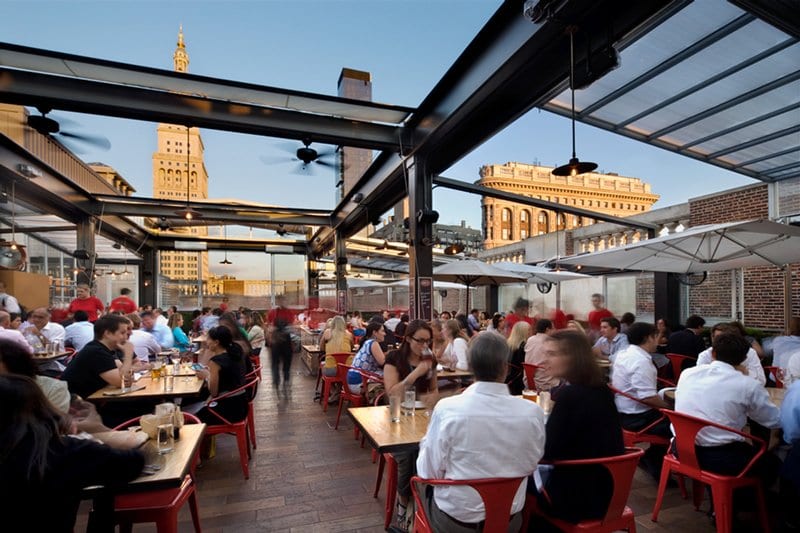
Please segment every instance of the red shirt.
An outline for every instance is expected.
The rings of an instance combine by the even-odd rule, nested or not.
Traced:
[[[289,309],[282,307],[271,309],[267,318],[267,323],[275,325],[276,320],[280,319],[284,321],[287,325],[292,325],[295,320],[295,314]]]
[[[137,307],[135,302],[131,298],[127,296],[120,296],[114,299],[113,299],[110,305],[110,311],[114,312],[121,311],[126,314],[133,313],[137,311]]]
[[[554,328],[558,330],[566,328],[568,320],[566,314],[560,309],[556,309],[553,313],[551,319]]]
[[[535,325],[535,320],[531,317],[527,316],[523,317],[519,317],[516,313],[511,313],[505,317],[506,331],[510,334],[511,330],[516,323],[520,321],[524,321],[528,323],[532,329]]]
[[[104,304],[96,297],[91,296],[85,299],[76,299],[71,302],[68,309],[68,313],[73,314],[79,310],[85,311],[88,315],[90,323],[96,321],[98,317],[98,312],[102,312],[105,308]]]
[[[610,318],[614,316],[612,312],[604,308],[599,309],[591,311],[588,316],[588,321],[589,325],[592,330],[599,330],[601,321],[604,318]]]

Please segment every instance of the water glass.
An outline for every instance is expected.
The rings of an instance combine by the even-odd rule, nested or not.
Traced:
[[[130,392],[132,388],[133,382],[133,369],[128,369],[122,372],[122,392]]]
[[[171,374],[170,374],[166,376],[165,375],[164,384],[164,391],[168,393],[169,393],[173,392],[174,388],[174,382],[175,376]]]
[[[416,399],[415,389],[411,389],[404,392],[404,400],[402,404],[402,414],[405,416],[414,416]]]
[[[399,394],[393,394],[389,396],[389,406],[390,416],[391,422],[396,423],[400,422],[401,408],[402,396]]]
[[[157,447],[159,456],[172,452],[174,448],[174,429],[172,423],[159,425],[157,427]]]

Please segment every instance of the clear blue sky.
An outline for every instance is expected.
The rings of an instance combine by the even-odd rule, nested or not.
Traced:
[[[411,106],[417,106],[499,5],[499,0],[461,0],[191,1],[21,2],[4,0],[0,5],[3,41],[171,70],[179,23],[183,24],[192,73],[318,93],[336,94],[336,83],[342,66],[372,72],[374,101]],[[318,170],[314,177],[295,174],[294,163],[266,166],[259,158],[292,157],[278,147],[287,141],[203,129],[210,197],[237,197],[273,204],[327,208],[334,207],[334,173]],[[655,208],[680,203],[691,197],[754,182],[748,178],[618,136],[578,124],[578,157],[600,163],[600,170],[644,178],[661,197]],[[510,161],[539,162],[548,165],[564,164],[570,156],[568,119],[534,109],[445,172],[446,176],[474,182],[480,165]],[[155,124],[94,116],[59,113],[77,120],[82,127],[76,131],[104,134],[112,143],[111,151],[80,154],[87,161],[100,160],[116,168],[143,196],[152,194],[151,159],[156,144]],[[437,189],[433,200],[443,223],[457,223],[464,218],[472,227],[480,227],[479,199],[475,196]]]

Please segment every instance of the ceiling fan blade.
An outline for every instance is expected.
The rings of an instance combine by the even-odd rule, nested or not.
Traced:
[[[85,143],[102,150],[109,150],[111,146],[110,142],[106,137],[98,135],[80,134],[64,131],[60,131],[58,135],[67,138]]]
[[[49,113],[48,117],[53,119],[57,121],[61,127],[67,127],[71,126],[75,127],[81,127],[81,124],[77,121],[73,119],[57,114],[54,115]]]
[[[319,159],[315,160],[315,163],[320,166],[331,168],[335,167],[335,163]]]
[[[288,141],[280,142],[274,144],[274,146],[282,151],[293,154],[294,154],[298,151],[296,150],[302,146],[298,143],[294,143]]]
[[[327,157],[335,155],[336,151],[335,149],[326,149],[324,150],[319,150],[318,153],[318,158],[325,157]]]

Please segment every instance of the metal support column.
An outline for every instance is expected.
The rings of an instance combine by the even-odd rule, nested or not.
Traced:
[[[307,304],[307,308],[311,309],[315,309],[319,307],[319,274],[315,266],[315,262],[312,256],[308,256],[306,259],[306,266],[307,292],[306,296]]]
[[[406,175],[408,179],[409,207],[409,234],[411,241],[409,248],[409,304],[411,319],[431,320],[432,316],[433,282],[432,277],[433,264],[432,251],[433,242],[432,227],[432,189],[433,177],[428,170],[424,157],[415,157],[406,161]]]
[[[94,280],[94,267],[96,258],[95,245],[95,223],[93,218],[88,217],[79,221],[76,225],[76,249],[74,254],[78,271],[76,278],[78,284],[82,283],[92,285]]]
[[[676,274],[660,272],[654,272],[654,321],[662,318],[669,324],[674,326],[681,323],[680,310],[680,285]]]
[[[143,262],[140,273],[139,282],[139,291],[140,299],[139,304],[143,306],[147,304],[153,305],[154,307],[158,305],[157,298],[157,287],[158,252],[156,248],[145,249],[143,256]]]
[[[336,302],[337,312],[343,314],[347,312],[347,278],[346,280],[347,267],[346,239],[342,233],[337,231],[335,236],[336,290]]]

